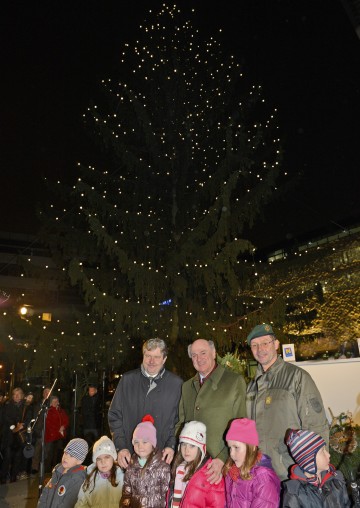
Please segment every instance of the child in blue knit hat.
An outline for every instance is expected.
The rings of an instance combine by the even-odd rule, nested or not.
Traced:
[[[284,491],[282,508],[289,508],[295,507],[300,508],[306,508],[331,507],[346,508],[351,506],[343,474],[334,467],[330,462],[330,455],[326,448],[326,444],[323,438],[319,435],[313,432],[305,430],[288,430],[286,437],[286,443],[295,462],[290,471],[290,480],[283,483]]]
[[[38,508],[74,508],[80,488],[86,477],[86,469],[82,464],[86,457],[88,452],[88,444],[84,439],[78,438],[74,438],[65,447],[61,463],[53,468],[52,477],[45,487],[38,502]]]

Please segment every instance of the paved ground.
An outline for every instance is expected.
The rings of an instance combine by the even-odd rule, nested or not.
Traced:
[[[38,482],[38,476],[24,480],[20,480],[16,482],[3,485],[0,485],[0,508],[36,508],[38,500],[39,485]]]

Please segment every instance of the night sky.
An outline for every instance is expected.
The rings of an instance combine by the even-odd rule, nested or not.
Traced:
[[[204,36],[213,35],[222,27],[225,48],[242,64],[244,73],[251,82],[263,85],[265,97],[279,110],[279,123],[284,154],[284,169],[299,182],[286,195],[264,210],[264,220],[251,235],[261,247],[300,239],[304,234],[315,235],[319,232],[332,232],[360,221],[359,178],[360,142],[360,42],[340,0],[304,0],[298,3],[291,0],[240,0],[236,2],[223,2],[212,7],[205,1],[183,1],[176,4],[196,7],[194,26],[198,26]],[[37,227],[35,216],[36,207],[45,199],[42,177],[61,178],[69,182],[74,178],[77,161],[88,161],[91,145],[82,124],[82,115],[91,100],[96,99],[101,79],[116,76],[124,42],[134,43],[141,22],[146,18],[150,7],[156,12],[162,3],[157,1],[127,2],[120,0],[77,0],[70,2],[51,0],[34,0],[25,2],[4,0],[0,8],[0,88],[0,158],[1,180],[0,193],[1,231],[36,233]]]

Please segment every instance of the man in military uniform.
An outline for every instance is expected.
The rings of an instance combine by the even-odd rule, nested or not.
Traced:
[[[260,441],[259,445],[262,451],[271,457],[273,466],[280,479],[284,480],[288,478],[288,469],[293,463],[284,440],[288,428],[309,430],[321,435],[328,444],[329,440],[329,428],[321,396],[312,378],[306,371],[291,363],[285,362],[277,353],[280,343],[276,338],[271,325],[267,324],[256,325],[247,337],[247,341],[258,364],[254,379],[248,384],[246,401],[248,417],[256,421]]]

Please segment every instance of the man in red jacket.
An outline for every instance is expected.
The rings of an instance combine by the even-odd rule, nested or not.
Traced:
[[[69,426],[69,418],[65,410],[60,407],[59,398],[56,396],[50,396],[50,406],[46,417],[45,434],[45,471],[48,472],[58,463],[59,456],[62,452],[64,447],[64,440],[66,437],[66,433]]]

